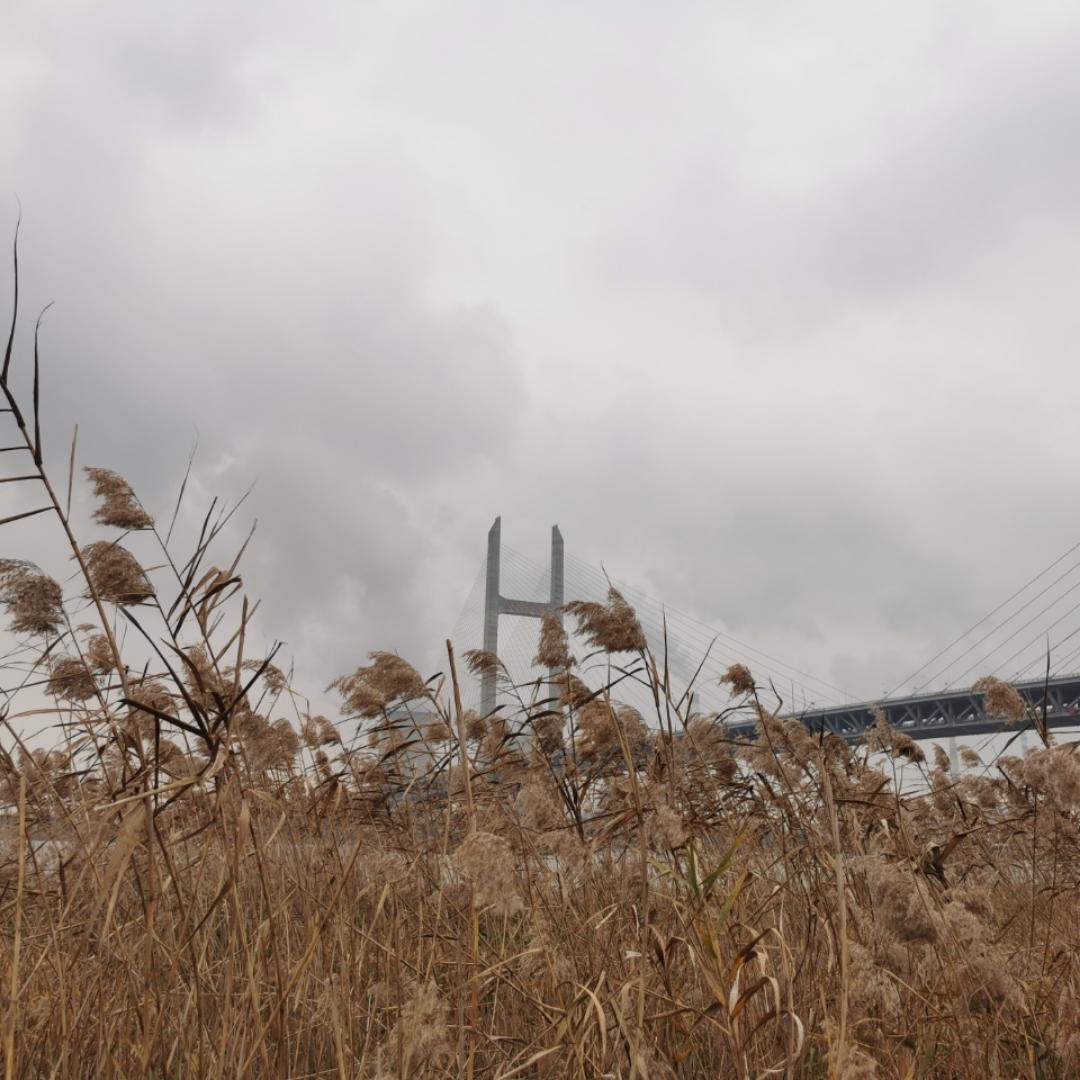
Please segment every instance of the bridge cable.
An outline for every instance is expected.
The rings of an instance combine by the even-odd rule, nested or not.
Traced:
[[[943,648],[909,676],[904,679],[885,695],[886,699],[890,698],[899,690],[905,686],[913,684],[915,678],[932,665],[950,650],[1023,593],[1046,574],[1080,548],[1080,540],[1076,543],[1013,593]]]
[[[915,693],[919,693],[927,687],[933,679],[940,678],[947,671],[992,637],[1005,626],[1029,607],[1037,600],[1043,596],[1051,589],[1067,577],[1080,566],[1080,560],[1071,566],[1062,574],[1056,578],[1041,590],[1035,594],[1023,604],[1014,612],[1006,618],[1002,620],[994,626],[985,634],[967,648],[945,666],[918,687],[913,688]],[[1078,586],[1074,585],[1067,590],[1054,600],[1048,607],[1038,614],[1043,614],[1049,607],[1053,607],[1061,598]],[[989,616],[985,616],[979,623],[985,622]],[[928,663],[919,670],[923,670],[930,665]],[[1014,594],[1010,599],[1015,599],[1018,594]],[[1029,621],[1021,630],[1030,625]],[[995,611],[1000,609],[1004,605],[1000,605]],[[994,649],[987,655],[993,655]],[[1029,587],[1031,583],[1029,582],[1025,588]],[[1035,618],[1040,617],[1036,614]],[[1062,561],[1059,558],[1058,562]],[[953,684],[951,682],[947,685]],[[1079,542],[1077,546],[1080,546]]]
[[[678,633],[674,639],[676,644],[688,637],[696,639],[702,651],[718,638],[725,638],[736,644],[743,645],[729,635],[718,632],[699,620],[686,616],[684,612],[663,605],[643,591],[623,582],[612,581],[639,610],[639,614],[654,632],[653,639],[659,639],[662,635],[662,622],[665,616],[669,627],[669,643],[672,639],[671,631],[673,623]],[[756,666],[785,684],[791,683],[799,688],[806,697],[811,697],[809,687],[794,680],[790,674],[771,665],[757,662]],[[728,661],[748,659],[730,651],[723,660],[724,653],[714,647],[703,668],[704,672],[718,666],[728,667]],[[607,591],[607,578],[594,568],[571,555],[571,561],[576,572],[583,576],[591,576],[594,583],[603,582],[603,593]],[[773,660],[778,664],[818,682],[822,681],[779,660]],[[758,652],[759,656],[765,657],[766,653],[744,646],[749,651]],[[642,608],[654,609],[647,617]],[[820,689],[812,697],[824,697]],[[832,699],[832,693],[824,696]]]
[[[989,653],[968,668],[945,687],[946,690],[957,681],[965,677],[997,652],[1068,595],[1080,587],[1080,580],[1068,590],[1007,637]],[[1080,604],[1076,604],[1048,626],[1038,631],[1036,635],[998,665],[997,670],[1001,671],[1004,667],[1038,642],[1043,635],[1080,609]]]
[[[639,618],[651,639],[655,642],[662,638],[662,621],[666,614],[670,630],[672,623],[683,623],[674,639],[676,644],[687,636],[696,638],[704,650],[711,640],[702,632],[711,630],[706,625],[679,612],[665,608],[638,588],[615,582],[638,609]],[[567,596],[578,590],[600,600],[605,597],[609,583],[605,575],[588,564],[571,555],[567,559],[568,580]],[[711,680],[710,675],[714,676],[716,683],[734,657],[723,658],[713,641],[713,648],[702,668],[705,678],[699,676],[695,691],[699,699]],[[811,695],[808,687],[794,682],[789,674],[766,665],[760,665],[784,685],[791,683],[793,701],[799,696],[796,687],[805,701],[824,696],[820,690]],[[534,562],[515,550],[504,547],[504,551],[521,567],[539,567]],[[731,636],[712,632],[712,638],[724,637],[737,642]],[[720,697],[719,688],[715,687],[707,697]],[[687,668],[696,668],[698,664],[689,660]],[[682,665],[677,663],[674,666],[677,672]],[[668,640],[673,640],[669,631]]]
[[[733,658],[741,660],[747,659],[746,653],[753,653],[773,663],[769,664],[755,663],[758,667],[786,682],[793,681],[790,673],[794,673],[850,699],[852,695],[840,688],[752,647],[728,634],[716,630],[705,623],[678,610],[662,604],[637,588],[618,581],[611,582],[636,603],[650,605],[667,616],[668,622],[681,624],[686,635],[694,637],[701,643],[714,639],[722,639],[739,647],[743,655],[736,652]],[[571,555],[570,560],[583,571],[590,573],[597,579],[601,578],[599,572]],[[804,683],[795,683],[805,691],[811,689]],[[832,698],[831,694],[825,696]]]
[[[1041,663],[1045,658],[1045,654],[1035,655],[1026,665],[1013,673],[1009,681],[1018,680],[1037,664]],[[1051,655],[1068,641],[1080,634],[1080,625],[1048,647]],[[1080,650],[1074,650],[1063,660],[1052,662],[1051,673],[1052,678],[1061,669],[1065,662],[1080,654]],[[1051,629],[1067,617],[1080,609],[1080,603],[1078,603],[1046,630]],[[1035,643],[1029,641],[1029,645]]]

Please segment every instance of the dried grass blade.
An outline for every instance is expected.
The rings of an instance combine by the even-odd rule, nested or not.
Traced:
[[[56,509],[52,505],[8,516],[0,519],[0,526]]]
[[[18,238],[21,225],[21,209],[15,227],[13,243],[13,268],[14,272],[13,291],[13,307],[11,323],[4,358],[3,367],[0,373],[0,383],[6,387],[12,355],[18,315],[19,289]]]
[[[496,1075],[496,1080],[507,1080],[528,1070],[544,1059],[557,1052],[561,1049],[561,1045],[557,1044],[546,1049],[536,1052],[525,1061],[518,1066],[508,1071],[499,1071]]]
[[[298,963],[294,967],[287,984],[281,991],[278,1002],[269,1018],[264,1021],[248,1054],[238,1074],[246,1075],[255,1057],[260,1051],[268,1031],[288,1001],[297,982],[306,968],[322,937],[322,931],[336,907],[343,891],[350,878],[359,854],[366,844],[362,836],[356,843],[339,881],[317,925],[311,933],[308,944]],[[372,886],[368,885],[361,890],[359,896],[369,891]]]
[[[18,806],[19,815],[16,900],[9,991],[9,1003],[8,1014],[5,1018],[5,1076],[10,1080],[15,1076],[14,1043],[17,1025],[18,989],[18,978],[21,938],[24,888],[25,880],[25,851],[27,842],[26,827],[26,776],[20,775]]]
[[[34,332],[34,357],[32,397],[34,420],[34,444],[33,453],[36,464],[40,467],[42,463],[42,443],[40,425],[40,374],[39,351],[39,333],[42,320],[47,311],[54,305],[51,300],[42,310],[37,319]]]
[[[78,424],[75,423],[70,451],[69,462],[69,471],[66,504],[65,509],[65,516],[70,518],[75,468],[77,442],[78,434]]]
[[[194,459],[198,448],[198,439],[197,436],[191,451],[174,508],[164,543],[167,548],[170,541],[179,513],[193,466]]]
[[[145,824],[145,805],[138,805],[125,820],[115,844],[103,886],[110,893],[100,935],[103,939],[108,933],[118,900],[124,872],[131,858]]]

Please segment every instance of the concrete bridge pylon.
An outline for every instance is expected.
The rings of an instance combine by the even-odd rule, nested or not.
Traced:
[[[550,592],[547,601],[522,600],[503,597],[500,593],[501,516],[495,519],[488,536],[485,589],[483,642],[484,651],[498,655],[499,615],[513,615],[542,619],[547,612],[560,609],[565,602],[564,543],[558,525],[553,525],[551,531]],[[481,713],[486,716],[494,710],[496,702],[496,673],[488,671],[482,678],[481,691]]]

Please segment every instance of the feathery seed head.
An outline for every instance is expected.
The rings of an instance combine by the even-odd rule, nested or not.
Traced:
[[[136,703],[131,711],[138,711],[138,705],[145,705],[160,713],[175,714],[175,708],[172,696],[164,684],[158,679],[149,678],[141,681],[132,687],[131,700]]]
[[[329,685],[328,690],[335,690],[343,697],[342,713],[368,719],[377,717],[393,704],[417,699],[427,694],[427,689],[417,671],[400,656],[383,651],[369,653],[370,665],[358,668],[352,675],[342,676]]]
[[[503,665],[495,653],[483,650],[469,650],[464,655],[467,668],[474,677],[498,676],[504,672]]]
[[[1026,715],[1028,706],[1026,700],[1011,684],[992,676],[985,676],[973,684],[972,691],[984,695],[986,712],[991,716],[1002,718],[1012,723],[1020,722]]]
[[[925,761],[925,754],[913,739],[905,733],[894,728],[889,724],[885,710],[879,705],[874,705],[871,711],[875,717],[875,723],[865,731],[862,737],[863,742],[872,750],[903,758],[909,761],[920,763]]]
[[[58,632],[64,621],[61,586],[31,562],[15,559],[0,559],[0,599],[11,618],[10,629],[15,634],[51,635]]]
[[[301,719],[300,741],[307,747],[311,749],[316,749],[323,746],[336,744],[342,741],[338,729],[325,716],[319,715],[314,716],[306,714]]]
[[[126,530],[139,530],[153,528],[153,519],[142,507],[128,482],[119,474],[111,470],[99,468],[85,468],[85,472],[93,483],[95,495],[103,500],[93,517],[102,524]]]
[[[65,656],[54,660],[50,668],[50,676],[48,682],[48,693],[60,699],[75,703],[93,697],[97,692],[97,685],[92,673],[80,658]]]
[[[730,684],[732,696],[749,694],[754,692],[756,685],[750,671],[745,665],[737,663],[728,667],[721,679],[721,684]]]
[[[563,747],[563,733],[564,721],[561,715],[553,713],[548,713],[531,721],[532,730],[538,746],[542,754],[549,758]]]
[[[964,745],[959,748],[959,755],[961,763],[967,768],[981,768],[983,764],[982,760],[978,753],[968,746]]]
[[[263,679],[268,689],[276,694],[285,690],[288,684],[286,677],[279,667],[271,663],[265,663],[259,660],[252,659],[243,662],[242,669],[246,671],[256,672],[261,670]]]
[[[155,595],[145,573],[133,555],[119,544],[101,540],[83,548],[83,556],[93,588],[102,600],[119,605],[141,604]]]
[[[533,661],[534,665],[559,670],[570,668],[574,663],[574,659],[569,650],[569,640],[558,614],[552,610],[543,614],[537,654]]]
[[[97,633],[90,637],[86,643],[83,650],[87,664],[92,670],[98,673],[104,673],[112,670],[115,665],[113,652],[106,634]]]
[[[557,680],[557,684],[560,688],[560,699],[562,704],[569,708],[579,709],[587,705],[594,697],[593,691],[577,676],[567,671]]]
[[[463,719],[465,731],[467,740],[474,741],[482,739],[487,731],[487,725],[485,719],[476,710],[470,709],[465,712]]]
[[[454,865],[463,876],[472,883],[476,903],[479,908],[491,908],[500,914],[511,915],[522,909],[522,902],[518,892],[513,854],[506,839],[490,832],[475,831],[470,834],[453,855]]]
[[[593,646],[608,653],[631,652],[643,652],[647,647],[647,640],[633,608],[614,587],[609,587],[606,604],[583,601],[573,601],[565,605],[564,610],[576,618],[579,630]]]
[[[399,1027],[387,1042],[392,1046],[400,1040],[403,1050],[407,1075],[428,1075],[451,1057],[451,1048],[448,1038],[449,1004],[439,991],[434,981],[429,980],[417,988],[402,1009]]]

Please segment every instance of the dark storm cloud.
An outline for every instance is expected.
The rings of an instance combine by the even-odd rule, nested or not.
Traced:
[[[45,332],[52,458],[62,467],[71,425],[79,420],[82,461],[119,468],[165,513],[194,437],[200,439],[191,503],[258,485],[246,509],[261,522],[247,565],[266,637],[286,638],[314,690],[380,646],[438,665],[442,640],[473,580],[491,518],[502,512],[506,542],[542,558],[550,523],[561,523],[571,550],[796,664],[867,695],[902,677],[1072,539],[1074,514],[1059,492],[1073,487],[1076,308],[1069,283],[1080,269],[1076,83],[1080,19],[1059,4],[988,13],[983,6],[692,5],[673,11],[630,5],[323,7],[302,14],[286,4],[143,6],[20,12],[0,49],[0,185],[23,199],[25,311],[56,298]]]

